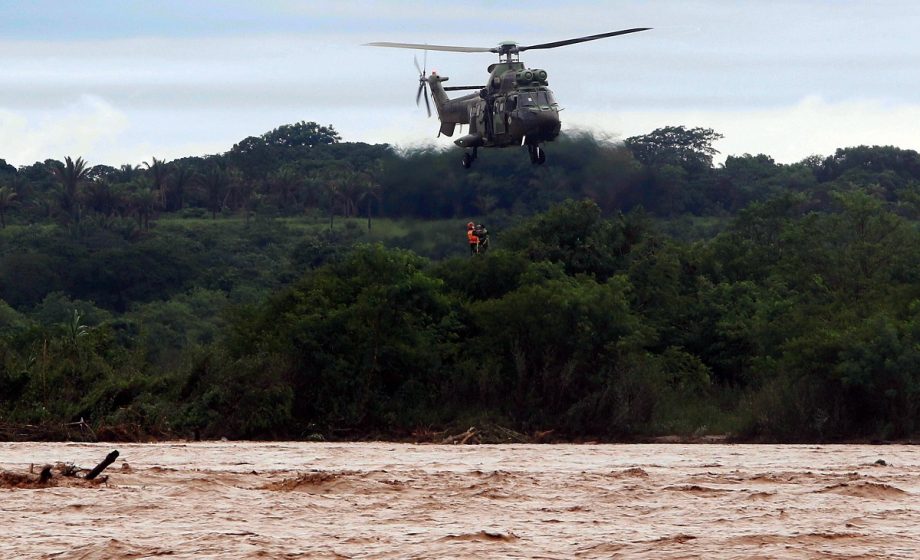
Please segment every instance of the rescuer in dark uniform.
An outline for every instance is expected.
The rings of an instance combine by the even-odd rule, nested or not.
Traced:
[[[479,238],[476,234],[475,229],[475,224],[472,222],[468,222],[467,227],[467,236],[470,249],[470,254],[473,255],[477,254],[479,251]]]

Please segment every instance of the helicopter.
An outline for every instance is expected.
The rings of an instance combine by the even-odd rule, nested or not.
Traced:
[[[449,78],[433,71],[426,76],[426,67],[419,67],[417,57],[414,64],[419,72],[419,86],[415,100],[418,106],[423,93],[429,118],[432,114],[428,96],[429,88],[441,123],[438,135],[452,137],[458,125],[468,125],[468,132],[453,142],[466,150],[461,161],[463,167],[469,169],[477,158],[479,148],[521,146],[526,146],[533,165],[541,165],[547,160],[542,145],[555,139],[561,131],[560,108],[550,89],[546,70],[526,68],[519,55],[522,51],[553,48],[610,37],[644,31],[652,28],[632,28],[536,45],[520,45],[511,41],[502,42],[496,47],[471,47],[389,42],[375,42],[364,44],[368,46],[424,50],[427,66],[427,50],[472,53],[490,52],[498,54],[499,61],[488,66],[489,78],[485,85],[463,86],[443,86]],[[447,91],[479,90],[473,93],[450,99]]]

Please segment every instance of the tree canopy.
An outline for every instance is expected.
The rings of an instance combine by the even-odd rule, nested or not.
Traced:
[[[713,166],[718,133],[703,128],[666,127],[618,144],[576,133],[552,144],[551,166],[532,166],[514,150],[488,152],[471,172],[460,169],[454,153],[427,149],[398,153],[388,146],[343,142],[333,128],[302,122],[245,139],[225,154],[164,160],[151,156],[143,166],[103,164],[65,156],[14,169],[0,162],[0,438],[21,432],[7,426],[43,426],[45,437],[75,437],[65,426],[84,417],[101,437],[132,439],[150,435],[265,438],[401,437],[484,422],[571,439],[625,440],[667,434],[727,433],[741,439],[793,441],[911,438],[920,431],[920,154],[891,146],[855,146],[785,165],[764,154],[733,155]],[[488,224],[494,249],[473,259],[466,254],[463,224],[471,220]]]
[[[684,126],[671,126],[657,129],[649,134],[627,138],[623,143],[631,151],[637,160],[646,165],[654,166],[673,165],[681,166],[689,171],[698,171],[712,167],[712,158],[719,153],[712,144],[724,136],[711,129],[697,127],[689,129]]]

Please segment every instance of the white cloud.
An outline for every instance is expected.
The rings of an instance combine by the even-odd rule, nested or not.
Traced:
[[[0,108],[0,154],[11,163],[24,164],[51,158],[61,159],[67,155],[89,159],[96,155],[100,155],[117,144],[120,135],[128,126],[128,119],[126,115],[101,98],[89,95],[82,95],[74,102],[56,109],[35,114]]]
[[[560,49],[527,51],[524,61],[529,65],[547,69],[567,127],[585,127],[622,138],[674,124],[711,127],[727,136],[717,146],[724,154],[768,153],[780,161],[795,161],[813,153],[827,154],[844,145],[878,143],[920,148],[911,126],[920,114],[920,75],[911,70],[919,59],[912,27],[920,13],[920,4],[897,0],[878,3],[834,2],[833,11],[821,3],[781,0],[777,2],[684,0],[610,2],[533,0],[527,8],[493,0],[454,4],[424,0],[357,0],[348,2],[276,0],[256,9],[244,1],[167,2],[161,6],[104,9],[90,1],[77,11],[90,22],[84,31],[78,18],[69,33],[50,33],[39,9],[10,8],[0,50],[0,157],[17,164],[66,155],[81,155],[95,163],[138,163],[146,159],[224,152],[241,139],[300,119],[334,125],[346,141],[449,146],[452,139],[435,139],[438,124],[413,105],[417,83],[411,57],[422,53],[363,47],[361,43],[383,40],[488,46],[509,38],[527,44],[627,27],[652,26],[654,31]],[[451,84],[483,83],[492,55],[429,52],[427,66],[453,78]],[[471,26],[470,14],[484,15]]]
[[[685,111],[675,110],[586,111],[581,108],[562,112],[564,130],[585,129],[615,140],[646,133],[660,127],[672,125],[710,127],[726,136],[715,145],[720,151],[719,162],[729,155],[765,153],[782,163],[796,162],[812,154],[829,155],[837,148],[863,144],[893,145],[920,150],[920,137],[916,136],[915,123],[920,122],[920,105],[894,104],[877,100],[830,102],[812,95],[792,105],[758,110],[738,109]],[[177,114],[150,111],[130,119],[120,110],[100,97],[85,95],[69,105],[33,113],[0,109],[0,156],[18,166],[52,157],[81,156],[91,163],[138,163],[152,156],[167,159],[224,152],[246,135],[257,135],[283,122],[295,122],[300,116],[277,114],[257,123],[233,122],[229,129],[210,124],[220,118],[195,109]],[[426,145],[451,146],[454,138],[437,137],[437,119],[429,118],[410,101],[397,111],[381,113],[372,109],[352,109],[324,116],[305,115],[305,119],[332,123],[347,141],[389,142],[401,147]]]
[[[920,121],[920,105],[901,104],[895,105],[876,100],[858,100],[839,102],[829,102],[813,95],[791,106],[752,110],[698,111],[635,111],[619,113],[570,113],[564,125],[611,134],[620,139],[650,132],[656,128],[673,125],[712,128],[726,137],[715,145],[721,152],[718,162],[730,155],[766,153],[779,162],[792,163],[814,154],[830,155],[838,148],[859,145],[890,145],[920,150],[920,139],[916,132],[916,123]]]

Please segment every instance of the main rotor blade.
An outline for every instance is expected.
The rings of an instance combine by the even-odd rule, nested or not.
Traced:
[[[469,90],[478,90],[483,88],[485,86],[450,86],[442,88],[446,91]]]
[[[453,46],[402,43],[384,42],[371,42],[363,45],[367,46],[415,49],[424,50],[431,50],[457,52],[467,52],[471,53],[480,52],[490,52],[493,50],[488,48]]]
[[[615,36],[628,34],[653,29],[651,28],[633,28],[629,29],[588,36],[566,40],[527,46],[519,46],[517,50],[522,51],[533,49],[546,49],[558,47]]]

